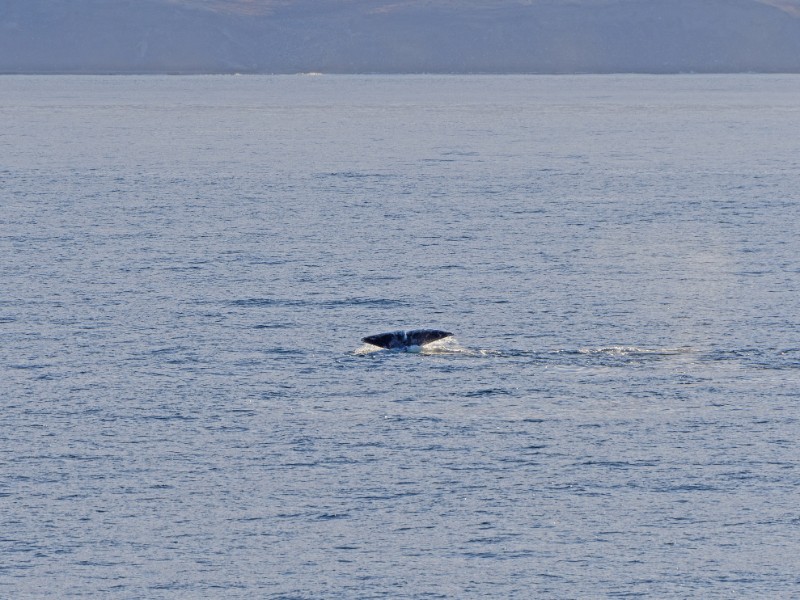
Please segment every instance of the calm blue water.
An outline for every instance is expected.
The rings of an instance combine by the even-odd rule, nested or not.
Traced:
[[[699,598],[795,598],[800,588],[800,76],[362,77],[0,77],[0,596],[10,598]],[[365,334],[430,326],[457,333],[439,353],[359,352]]]

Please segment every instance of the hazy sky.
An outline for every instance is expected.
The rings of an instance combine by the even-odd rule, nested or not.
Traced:
[[[348,0],[317,0],[320,6],[338,4],[342,5],[349,4],[373,5],[376,10],[384,11],[401,10],[412,6],[421,7],[445,6],[463,10],[492,4],[496,6],[509,5],[531,5],[542,0],[495,0],[491,2],[484,0],[374,0],[370,1]],[[242,14],[265,14],[278,9],[300,3],[299,0],[162,0],[171,4],[187,6],[227,12],[236,12]],[[777,8],[800,17],[800,0],[753,0]],[[611,0],[555,0],[564,4],[609,4]],[[662,0],[662,4],[668,4],[670,0]],[[643,3],[648,0],[638,0]]]

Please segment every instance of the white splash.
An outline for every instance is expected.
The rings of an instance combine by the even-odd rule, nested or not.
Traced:
[[[389,353],[408,353],[429,356],[433,355],[438,356],[446,355],[457,356],[489,356],[502,354],[498,351],[485,349],[478,349],[463,347],[454,336],[450,336],[422,346],[409,346],[404,348],[394,349],[387,349],[368,344],[364,344],[353,352],[356,355],[365,355],[372,354],[376,352]]]

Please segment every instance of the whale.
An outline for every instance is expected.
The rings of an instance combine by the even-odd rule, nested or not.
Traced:
[[[419,330],[398,331],[383,333],[369,336],[362,338],[362,341],[368,344],[387,349],[406,349],[413,346],[422,346],[453,335],[451,332],[431,329],[417,329]]]

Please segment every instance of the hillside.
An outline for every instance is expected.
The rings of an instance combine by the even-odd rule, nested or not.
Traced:
[[[800,72],[800,5],[792,0],[369,0],[4,0],[0,6],[0,72],[135,73],[256,72],[260,73],[329,72],[447,72],[561,73],[566,72]]]

